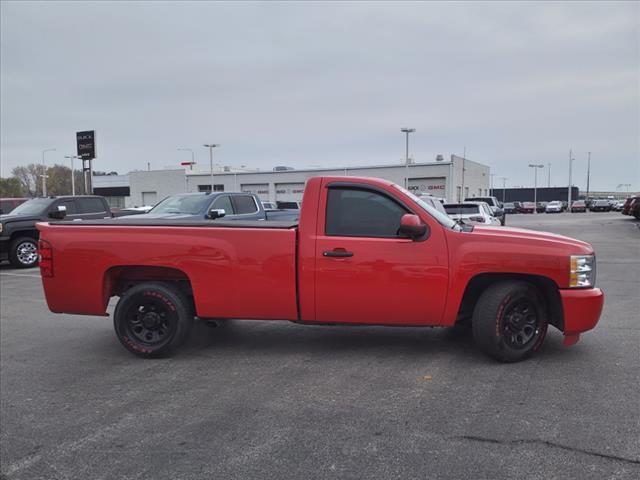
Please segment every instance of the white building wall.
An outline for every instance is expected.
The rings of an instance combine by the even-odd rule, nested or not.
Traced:
[[[364,167],[281,171],[214,173],[214,185],[222,185],[223,191],[249,191],[257,194],[262,201],[290,200],[301,201],[304,182],[310,178],[318,176],[353,176],[382,178],[404,186],[407,175],[409,179],[409,189],[415,192],[427,193],[444,198],[449,202],[456,201],[457,187],[461,187],[462,175],[462,161],[460,157],[452,156],[451,162],[439,162],[412,164],[407,167],[403,165],[391,165]],[[181,170],[148,171],[132,172],[130,176],[131,198],[131,206],[142,206],[142,193],[156,192],[158,201],[169,195],[185,192],[198,192],[200,187],[210,189],[211,178],[209,174],[185,172]],[[465,164],[465,187],[469,189],[469,196],[478,196],[489,190],[489,167],[466,159]]]
[[[141,171],[134,171],[129,174],[130,188],[130,206],[137,207],[144,206],[144,202],[154,197],[157,202],[168,196],[187,191],[185,172],[182,168],[178,170],[163,170]]]
[[[259,194],[262,201],[290,200],[302,200],[302,185],[310,178],[318,176],[354,176],[382,178],[404,186],[407,173],[409,178],[409,190],[429,193],[453,201],[453,192],[450,181],[452,170],[450,162],[439,162],[434,163],[412,164],[407,167],[400,165],[329,169],[297,170],[278,172],[247,172],[214,174],[214,185],[223,184],[225,191],[236,191],[240,190],[251,191],[259,187],[262,192],[266,190],[264,185],[268,185],[268,193]],[[210,175],[202,174],[188,174],[187,184],[190,192],[198,192],[198,185],[210,185]],[[490,187],[487,182],[486,188]]]

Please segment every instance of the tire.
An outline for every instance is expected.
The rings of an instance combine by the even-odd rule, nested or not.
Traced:
[[[506,215],[503,215],[501,218],[501,226],[505,226],[506,222]]]
[[[114,328],[118,338],[125,348],[135,355],[146,358],[150,358],[167,356],[183,344],[188,337],[192,327],[194,319],[190,303],[186,295],[170,284],[158,282],[150,282],[137,285],[129,289],[119,300],[114,313]]]
[[[12,241],[9,248],[9,260],[12,266],[16,268],[30,268],[35,267],[38,263],[37,244],[37,240],[31,237],[19,237]]]
[[[491,285],[481,295],[474,309],[472,324],[474,338],[480,350],[487,355],[501,362],[515,362],[523,360],[529,357],[539,349],[545,339],[548,323],[548,318],[546,306],[543,298],[537,289],[531,284],[520,281],[506,281]]]

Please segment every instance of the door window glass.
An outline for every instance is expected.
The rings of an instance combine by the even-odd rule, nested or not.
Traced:
[[[367,190],[333,188],[328,191],[327,203],[326,224],[325,230],[327,235],[338,236],[387,237],[397,237],[401,219],[404,214],[408,213],[406,209],[393,200],[386,196],[372,191]]]
[[[224,209],[226,215],[233,215],[234,211],[229,197],[228,195],[223,195],[214,200],[210,209]]]
[[[232,197],[234,208],[236,214],[252,214],[257,212],[258,208],[255,201],[253,197],[248,195],[239,195]]]
[[[76,208],[76,204],[74,200],[70,199],[66,200],[62,200],[53,206],[53,210],[56,211],[58,205],[65,206],[66,208],[66,214],[69,215],[77,214],[78,212]]]
[[[80,213],[88,214],[91,213],[103,213],[106,211],[103,203],[101,199],[97,198],[80,198],[75,201],[80,203],[79,204]]]

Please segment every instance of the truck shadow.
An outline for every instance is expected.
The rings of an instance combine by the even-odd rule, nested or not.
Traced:
[[[387,356],[431,357],[451,355],[476,363],[495,363],[476,348],[470,327],[441,328],[415,327],[351,326],[330,326],[302,325],[278,321],[224,320],[217,328],[211,328],[200,322],[196,323],[190,339],[180,351],[186,355],[216,356],[222,353],[228,354],[283,355],[309,355],[336,358],[349,357],[356,353],[377,358]],[[562,345],[562,335],[558,332],[550,331],[539,353],[545,357],[563,355],[567,350]]]

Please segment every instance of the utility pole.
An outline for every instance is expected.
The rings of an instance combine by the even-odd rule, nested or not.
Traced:
[[[404,127],[406,128],[401,128],[401,132],[405,133],[406,137],[405,150],[405,187],[408,191],[409,187],[409,134],[415,132],[415,128],[408,128]]]
[[[548,187],[550,187],[550,183],[551,169],[551,163],[548,163]]]
[[[210,176],[211,192],[213,195],[214,191],[214,184],[213,163],[213,148],[219,147],[221,145],[219,144],[215,144],[211,143],[213,144],[204,144],[204,147],[209,148],[210,160]]]
[[[52,151],[56,151],[56,149],[54,148],[47,148],[49,149],[44,149],[42,152],[42,196],[45,197],[47,196],[47,192],[46,179],[47,178],[45,160],[45,152]]]
[[[537,214],[537,169],[540,168],[544,168],[544,164],[531,164],[527,165],[531,168],[534,168],[534,204],[535,206],[534,210],[534,214]]]
[[[588,152],[588,163],[587,176],[586,195],[586,202],[590,201],[589,200],[589,190],[590,170],[590,160],[591,152]]]
[[[71,156],[70,155],[63,157],[70,159],[71,163],[71,174],[72,192],[72,196],[75,196],[75,187],[74,168],[74,164],[73,160],[75,159],[79,159],[82,157],[76,156]]]
[[[506,181],[509,179],[505,177],[501,177],[503,182],[503,192],[502,199],[503,205],[505,202],[505,197]]]
[[[568,203],[567,208],[570,212],[571,207],[572,193],[572,164],[575,160],[572,156],[572,151],[570,148],[569,157],[569,176],[568,197]]]

